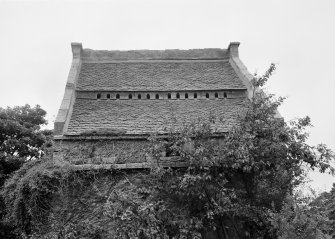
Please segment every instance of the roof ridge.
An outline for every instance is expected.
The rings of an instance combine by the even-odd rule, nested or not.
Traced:
[[[176,58],[162,58],[158,59],[152,58],[144,58],[142,59],[133,59],[107,60],[95,60],[87,59],[89,60],[84,59],[82,63],[95,64],[100,64],[117,63],[115,64],[124,63],[153,63],[158,62],[156,63],[163,62],[172,62],[170,63],[177,62],[223,62],[227,62],[230,60],[226,58],[200,58],[202,59],[196,58],[182,58],[184,59]]]
[[[227,49],[211,47],[207,48],[195,48],[183,49],[173,48],[165,49],[124,49],[126,50],[112,49],[108,50],[104,49],[103,50],[99,49],[98,50],[89,48],[83,48],[84,52],[85,50],[98,51],[102,51],[121,52],[138,51],[185,51],[202,50],[227,50]]]
[[[203,49],[190,49],[186,50],[180,49],[153,50],[123,50],[125,51],[117,50],[101,50],[83,49],[81,58],[84,60],[125,60],[130,59],[134,60],[147,59],[219,59],[229,59],[229,54],[227,49],[213,48],[205,48]]]

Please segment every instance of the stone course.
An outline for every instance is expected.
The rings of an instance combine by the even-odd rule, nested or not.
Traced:
[[[76,165],[85,164],[115,164],[134,163],[147,162],[148,158],[147,154],[149,146],[149,141],[144,139],[140,140],[87,140],[65,141],[56,141],[54,147],[55,151],[54,158],[58,160],[60,159],[69,162]]]

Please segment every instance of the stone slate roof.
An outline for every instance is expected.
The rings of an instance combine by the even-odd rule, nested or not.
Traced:
[[[160,91],[193,90],[208,90],[231,89],[246,89],[246,88],[233,69],[227,60],[218,61],[212,60],[202,61],[183,60],[179,61],[162,61],[121,62],[105,63],[106,62],[93,63],[83,62],[79,76],[78,83],[76,89],[84,91]]]
[[[166,129],[171,127],[178,128],[185,124],[190,123],[198,119],[206,120],[213,114],[224,121],[215,125],[217,132],[226,132],[236,123],[240,113],[245,108],[245,104],[248,100],[247,95],[250,89],[243,70],[245,66],[237,61],[238,55],[237,47],[240,43],[231,43],[227,49],[158,50],[113,51],[82,49],[81,43],[72,43],[73,60],[64,96],[55,124],[55,135],[73,136],[80,135],[141,135],[151,133],[166,133]],[[179,99],[129,99],[111,100],[104,99],[107,94],[101,99],[97,99],[102,91],[112,92],[113,97],[118,92],[125,96],[124,92],[140,92],[144,94],[156,92],[174,93],[184,91],[192,94],[196,91],[202,91],[199,96],[206,92],[230,92],[228,98],[215,98],[205,99],[201,98]]]
[[[135,135],[156,132],[163,133],[165,129],[173,126],[178,127],[185,123],[190,123],[198,119],[209,119],[209,115],[214,115],[223,120],[223,122],[216,125],[218,132],[225,132],[235,124],[240,112],[245,107],[246,98],[217,99],[213,100],[203,99],[181,100],[99,100],[79,99],[77,98],[74,105],[72,114],[66,135],[77,135],[89,131],[102,129],[106,129],[118,131],[122,131],[126,134],[131,135]]]

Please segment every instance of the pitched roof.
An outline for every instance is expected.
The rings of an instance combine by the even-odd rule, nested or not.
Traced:
[[[184,123],[189,123],[199,118],[206,119],[211,114],[223,119],[223,123],[216,125],[219,132],[224,132],[237,122],[239,113],[243,108],[251,92],[250,83],[250,75],[238,57],[238,49],[239,43],[230,43],[228,49],[161,50],[107,51],[83,49],[81,43],[72,43],[73,60],[65,90],[64,97],[55,122],[55,135],[78,135],[92,131],[102,131],[115,132],[127,135],[141,135],[154,132],[164,132],[165,127],[180,126]],[[165,99],[166,93],[175,93],[179,91],[187,91],[191,93],[198,90],[204,92],[214,91],[222,95],[217,98],[206,99],[202,98],[181,100]],[[125,91],[136,92],[164,92],[164,97],[159,99],[125,100]],[[100,94],[101,100],[96,99],[101,91],[113,91],[113,100],[102,100],[109,97],[107,93]],[[114,100],[115,91],[123,95],[120,100]],[[224,98],[227,90],[232,97]]]
[[[228,61],[215,61],[211,60],[203,61],[183,60],[181,61],[162,61],[130,62],[117,62],[109,63],[97,62],[91,63],[83,62],[82,65],[76,90],[91,91],[160,91],[185,90],[207,90],[230,89],[247,89],[237,75]]]
[[[127,135],[135,135],[156,132],[161,133],[165,132],[165,128],[178,127],[186,123],[190,123],[198,119],[208,120],[210,115],[215,116],[223,122],[215,124],[218,132],[225,132],[236,123],[239,114],[245,106],[246,98],[232,98],[230,99],[217,99],[213,100],[203,99],[181,100],[100,100],[78,99],[75,101],[72,114],[66,135],[76,135],[91,131],[105,129],[113,130],[116,132],[123,132]]]

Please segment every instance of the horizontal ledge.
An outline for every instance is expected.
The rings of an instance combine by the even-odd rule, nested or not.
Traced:
[[[104,169],[108,170],[115,169],[141,169],[157,167],[166,167],[164,168],[171,167],[178,168],[183,167],[187,167],[189,164],[186,162],[178,161],[180,162],[169,162],[149,163],[135,163],[115,164],[91,164],[73,165],[72,167],[78,170],[95,170]]]
[[[149,134],[135,135],[87,135],[87,136],[76,134],[72,134],[74,135],[56,135],[54,136],[54,140],[74,141],[89,140],[109,140],[107,139],[114,140],[122,140],[120,139],[133,140],[140,139],[144,140],[148,140],[148,139],[150,135]]]
[[[122,140],[120,139],[129,140],[137,140],[135,139],[147,140],[150,136],[149,132],[148,134],[130,135],[89,135],[85,136],[81,135],[56,135],[54,136],[54,140],[59,141],[79,141],[84,140],[82,141],[89,140],[87,141],[94,140],[109,140],[107,139],[114,140]],[[214,133],[210,136],[213,138],[221,137],[225,136],[228,132],[228,131],[224,132],[220,132]],[[168,138],[170,134],[159,134],[155,137],[160,138]]]
[[[149,99],[145,98],[139,99],[135,98],[131,99],[117,99],[113,98],[109,99],[103,98],[104,99],[89,98],[81,97],[77,97],[77,99],[85,100],[100,101],[169,101],[169,102],[174,101],[178,101],[178,100],[183,101],[192,100],[197,101],[212,100],[210,101],[217,100],[222,100],[220,101],[235,99],[242,99],[247,98],[243,95],[239,96],[231,97],[219,98],[221,97],[213,98],[199,98],[201,97],[195,98],[190,98],[192,97],[186,98],[173,98],[169,99],[159,98],[160,99],[152,98]]]
[[[177,92],[175,93],[182,92],[188,93],[199,92],[207,92],[226,91],[245,91],[248,89],[246,88],[229,88],[221,89],[223,88],[215,89],[186,89],[178,90],[174,89],[170,90],[137,90],[117,89],[119,90],[113,89],[100,89],[88,90],[82,89],[78,88],[80,89],[76,89],[76,92],[88,92],[97,93],[101,92],[120,93],[144,93],[142,94],[151,93],[172,93]]]

